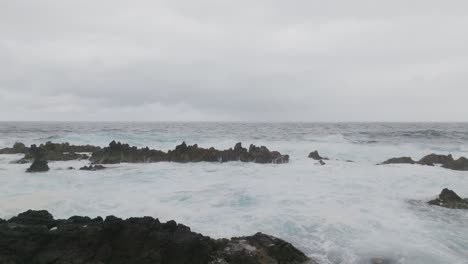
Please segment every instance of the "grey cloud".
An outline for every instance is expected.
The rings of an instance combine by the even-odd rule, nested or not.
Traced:
[[[468,20],[463,12],[468,6],[464,1],[363,1],[176,1],[93,1],[49,0],[31,1],[0,1],[0,120],[150,120],[323,121],[466,121],[468,72]]]

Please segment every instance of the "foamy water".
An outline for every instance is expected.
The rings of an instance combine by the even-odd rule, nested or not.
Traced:
[[[211,123],[177,124],[79,124],[44,124],[0,123],[0,148],[19,140],[29,144],[50,141],[105,145],[113,138],[136,145],[168,150],[184,140],[189,144],[197,143],[204,147],[229,148],[239,141],[263,145],[291,156],[290,164],[267,165],[236,162],[222,163],[192,163],[186,164],[168,163],[111,165],[108,170],[94,172],[65,170],[70,166],[77,168],[86,164],[86,161],[50,162],[51,171],[44,173],[31,174],[23,173],[28,166],[8,163],[22,156],[14,155],[0,155],[0,217],[7,218],[29,209],[47,209],[58,218],[67,218],[73,215],[103,216],[111,214],[122,217],[147,215],[157,217],[164,221],[174,219],[189,226],[195,231],[217,238],[252,234],[260,231],[280,237],[292,243],[321,263],[368,263],[371,258],[378,257],[392,259],[397,263],[420,264],[437,263],[468,263],[468,211],[428,206],[425,201],[432,199],[444,188],[451,188],[462,196],[468,197],[468,172],[458,172],[435,167],[408,165],[375,166],[376,163],[394,156],[412,156],[416,159],[432,152],[468,156],[468,128],[466,124],[217,124]],[[307,154],[316,149],[324,156],[331,158],[325,166],[319,166],[316,161],[307,158]]]

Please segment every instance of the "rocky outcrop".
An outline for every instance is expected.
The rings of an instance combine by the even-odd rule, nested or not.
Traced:
[[[17,142],[12,146],[14,147],[11,148],[6,148],[0,149],[0,154],[23,154],[27,153],[28,149],[23,143]]]
[[[452,155],[442,155],[434,154],[430,154],[420,159],[417,163],[423,165],[434,166],[434,164],[445,164],[454,161]]]
[[[322,158],[319,154],[317,150],[314,150],[316,151],[310,153],[308,157],[313,159],[316,160],[328,160],[328,158],[323,157]]]
[[[90,160],[93,164],[101,163],[99,164],[107,164],[130,163],[145,163],[163,161],[167,161],[167,154],[161,151],[157,150],[152,150],[146,147],[140,149],[136,147],[131,147],[127,144],[123,144],[119,142],[112,141],[109,146],[93,153]]]
[[[434,205],[440,206],[453,209],[468,209],[468,199],[463,199],[459,196],[453,191],[446,188],[442,190],[442,191],[439,195],[439,197],[435,199],[428,202],[429,204]]]
[[[379,164],[379,165],[396,164],[415,164],[416,162],[410,157],[400,157],[398,158],[392,158],[385,161]]]
[[[393,158],[377,165],[390,164],[418,164],[422,165],[433,166],[436,164],[441,164],[443,168],[462,171],[468,171],[468,159],[464,157],[460,157],[457,161],[453,159],[452,155],[430,154],[420,159],[417,163],[410,157]]]
[[[26,154],[23,158],[15,162],[21,164],[32,162],[34,159],[34,153],[32,153],[31,148],[40,148],[43,154],[43,158],[48,161],[61,161],[76,160],[89,159],[88,155],[82,153],[91,153],[100,150],[101,148],[96,146],[88,145],[71,145],[68,143],[57,143],[47,142],[38,146],[33,145],[29,148],[22,143],[17,143],[11,148],[7,148],[0,150],[0,154]]]
[[[49,171],[50,167],[49,169],[48,162],[45,160],[35,160],[31,165],[26,171],[27,172],[44,172]]]
[[[182,263],[205,264],[286,264],[315,263],[292,245],[280,239],[260,233],[246,237],[215,240],[197,233],[191,232],[190,228],[174,221],[163,223],[151,217],[120,219],[110,215],[104,220],[99,217],[92,219],[88,217],[75,216],[65,220],[56,220],[46,211],[34,211],[30,210],[6,221],[0,219],[0,263],[54,263],[69,264],[102,263],[113,264],[136,263],[168,263],[175,264]]]
[[[32,165],[25,171],[28,172],[45,172],[49,170],[48,162],[45,158],[45,150],[41,148],[36,147],[36,145],[32,145],[30,149],[28,151],[30,154],[33,161]]]
[[[148,147],[144,148],[131,147],[127,144],[123,144],[119,142],[112,141],[108,147],[94,153],[90,159],[93,164],[113,164],[125,162],[132,163],[145,163],[166,161],[186,163],[187,162],[219,162],[236,161],[262,163],[286,163],[290,160],[288,155],[283,155],[276,151],[269,151],[265,146],[258,147],[254,145],[250,145],[249,150],[242,147],[241,143],[236,144],[235,147],[227,150],[217,150],[214,148],[207,149],[198,147],[196,144],[189,146],[184,142],[176,147],[174,150],[169,150],[167,153],[162,151],[149,149]]]
[[[468,171],[468,159],[464,157],[461,157],[457,160],[448,161],[441,166],[444,168],[455,170],[464,171]]]
[[[89,166],[85,166],[80,168],[79,170],[92,171],[96,171],[105,169],[107,168],[101,165],[91,165]]]

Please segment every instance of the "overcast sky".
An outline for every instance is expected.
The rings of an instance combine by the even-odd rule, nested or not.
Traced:
[[[106,0],[0,0],[0,120],[74,120],[201,121],[468,121],[468,2],[464,0],[400,0],[376,1],[351,0],[330,1],[238,0],[128,1]]]

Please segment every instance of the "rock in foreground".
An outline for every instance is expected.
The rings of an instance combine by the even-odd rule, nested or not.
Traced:
[[[468,199],[463,199],[459,196],[453,191],[446,188],[442,190],[442,191],[437,199],[429,201],[428,203],[432,205],[435,205],[453,209],[468,209]]]
[[[44,263],[79,264],[92,263],[97,264],[156,263],[179,264],[177,263],[210,264],[286,264],[315,263],[292,245],[280,239],[260,233],[247,237],[215,240],[197,233],[191,232],[190,228],[172,221],[161,223],[157,220],[150,217],[121,219],[109,215],[106,219],[75,216],[65,220],[56,220],[46,211],[34,211],[30,210],[7,221],[0,220],[0,263],[18,264],[29,263]]]
[[[198,145],[188,145],[184,142],[176,147],[174,150],[169,150],[167,153],[159,150],[154,150],[147,148],[142,148],[132,147],[127,144],[123,144],[119,142],[112,141],[109,146],[99,151],[94,152],[90,160],[94,164],[115,164],[127,162],[128,163],[145,163],[166,161],[186,163],[189,162],[221,162],[236,161],[262,163],[286,163],[290,160],[288,155],[283,155],[276,151],[269,151],[265,146],[257,147],[251,144],[248,150],[242,147],[241,143],[236,144],[235,147],[227,150],[218,150],[214,148],[207,149],[198,147]]]

